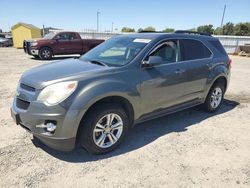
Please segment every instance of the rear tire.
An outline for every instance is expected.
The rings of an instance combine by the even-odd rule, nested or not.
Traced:
[[[215,83],[211,88],[207,96],[204,104],[203,105],[205,111],[208,112],[212,113],[218,111],[223,103],[225,90],[225,86],[222,83],[218,82],[219,83]]]
[[[81,146],[85,148],[89,152],[93,154],[104,154],[112,151],[119,146],[127,133],[129,128],[129,120],[128,116],[125,111],[121,106],[114,104],[99,104],[89,111],[84,119],[81,124],[80,131],[80,142]]]
[[[48,60],[52,58],[52,54],[53,54],[51,49],[47,47],[44,47],[40,49],[39,52],[39,58],[43,60]]]

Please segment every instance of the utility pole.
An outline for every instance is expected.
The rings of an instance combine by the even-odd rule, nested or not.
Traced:
[[[114,22],[112,22],[112,26],[111,31],[113,34]]]
[[[226,5],[225,3],[224,8],[221,22],[222,36],[224,34],[223,27],[224,18],[226,9]]]
[[[45,34],[45,26],[43,24],[43,30],[42,35],[44,38]]]
[[[100,12],[98,10],[97,15],[97,32],[99,32],[99,18]]]

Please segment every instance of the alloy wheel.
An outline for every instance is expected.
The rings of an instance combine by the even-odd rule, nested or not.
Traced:
[[[114,113],[110,113],[105,115],[101,118],[100,119],[95,126],[93,132],[93,138],[94,142],[98,147],[103,148],[107,148],[112,146],[118,141],[122,134],[123,130],[123,123],[122,119],[119,115]]]
[[[50,51],[48,50],[43,50],[42,52],[42,56],[46,59],[50,57]]]
[[[211,95],[210,101],[211,107],[215,109],[216,108],[219,106],[222,100],[222,93],[223,93],[221,88],[220,87],[216,87],[213,91]]]

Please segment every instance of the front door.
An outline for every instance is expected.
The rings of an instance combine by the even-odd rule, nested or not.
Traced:
[[[81,46],[82,41],[74,38],[76,37],[73,34],[69,33],[59,33],[55,38],[57,42],[57,46],[56,44],[57,50],[57,54],[67,54],[80,53],[81,49],[76,50],[78,49],[75,48],[79,48],[79,45],[75,45],[79,43]]]
[[[149,68],[142,68],[141,99],[142,97],[142,113],[145,114],[159,111],[164,109],[184,102],[185,98],[185,83],[187,78],[186,71],[186,64],[179,62],[179,51],[180,53],[178,41],[166,41],[162,43],[153,50],[150,55],[156,56],[160,56],[163,60],[162,64]]]

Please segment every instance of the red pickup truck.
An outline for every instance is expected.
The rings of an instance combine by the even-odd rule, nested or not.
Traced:
[[[79,54],[83,54],[98,45],[104,41],[105,40],[93,39],[81,39],[79,33],[75,32],[60,32],[56,33],[50,33],[43,38],[42,39],[28,40],[24,40],[23,45],[24,51],[30,55],[32,55],[36,58],[38,58],[46,60],[50,59],[55,55]]]

